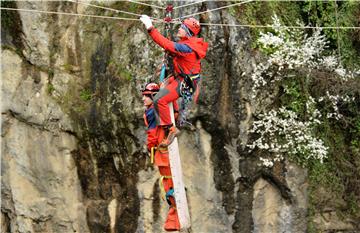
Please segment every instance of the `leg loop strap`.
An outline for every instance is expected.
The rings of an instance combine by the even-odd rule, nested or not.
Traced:
[[[173,177],[171,176],[161,176],[160,180],[159,181],[159,185],[161,192],[161,196],[164,201],[166,197],[166,195],[165,189],[163,183],[163,179],[170,179]]]

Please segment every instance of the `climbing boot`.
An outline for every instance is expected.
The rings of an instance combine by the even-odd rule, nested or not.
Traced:
[[[174,195],[174,190],[175,189],[171,188],[167,191],[166,196],[166,200],[169,206],[169,210],[168,215],[166,221],[164,225],[164,229],[167,231],[179,231],[180,229],[180,225],[177,213],[175,200]]]
[[[164,230],[169,231],[179,231],[180,229],[180,225],[178,217],[176,208],[174,207],[170,207],[169,210],[168,215],[166,221],[164,225]]]
[[[168,130],[168,133],[166,139],[163,140],[159,145],[159,147],[165,148],[169,146],[173,141],[175,138],[180,132],[175,126],[171,126]]]

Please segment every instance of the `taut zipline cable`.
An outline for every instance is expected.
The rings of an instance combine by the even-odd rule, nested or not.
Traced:
[[[285,26],[287,25],[281,26],[263,25],[259,25],[241,24],[230,24],[212,23],[200,23],[200,25],[207,26],[221,26],[236,27],[240,27],[259,28],[272,28],[277,27],[282,28],[301,29],[360,29],[360,26],[356,27],[357,26],[338,26],[340,27],[332,26]]]
[[[155,8],[161,9],[163,10],[167,9],[164,7],[162,7],[154,5],[149,4],[142,2],[140,2],[132,0],[127,0],[127,1],[138,4],[148,6]]]
[[[119,10],[112,8],[96,5],[81,1],[75,0],[67,0],[67,1],[79,4],[83,4],[84,5],[93,7],[101,9],[113,11],[117,13],[121,13],[135,16],[140,17],[141,15],[142,14],[138,14],[134,13],[121,10]],[[159,20],[157,18],[152,17],[150,18],[155,19]]]
[[[223,9],[231,7],[240,5],[250,2],[255,1],[253,0],[246,0],[244,1],[232,4],[226,6],[220,7],[214,9],[210,9],[205,11],[200,12],[187,15],[181,17],[182,18],[187,18],[193,16],[202,14],[207,13],[214,11]],[[177,21],[175,20],[180,20],[180,17],[173,20]]]
[[[173,8],[174,10],[177,9],[189,6],[200,3],[201,3],[209,0],[201,0],[199,1],[198,1],[182,5],[178,6],[177,6]]]
[[[139,21],[139,19],[133,18],[126,18],[111,16],[104,16],[94,15],[84,14],[74,13],[62,12],[46,11],[29,9],[13,8],[0,7],[1,10],[7,10],[18,11],[31,12],[38,13],[55,14],[73,16],[80,16],[98,18],[111,19],[126,20]]]

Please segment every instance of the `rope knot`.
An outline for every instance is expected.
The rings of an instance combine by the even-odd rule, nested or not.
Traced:
[[[173,6],[174,5],[171,4],[167,5],[166,10],[166,12],[172,12],[173,10]]]

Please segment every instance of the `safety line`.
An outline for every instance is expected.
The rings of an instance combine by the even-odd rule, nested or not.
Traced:
[[[253,0],[245,0],[247,1],[243,1],[238,3],[232,4],[225,6],[213,9],[207,10],[205,11],[192,14],[191,14],[174,19],[176,20],[180,20],[182,18],[186,18],[188,17],[197,15],[207,13],[214,11],[223,9],[228,8],[234,6],[240,5],[250,2],[255,1]]]
[[[234,6],[239,5],[246,3],[251,2],[255,0],[248,0],[243,2],[235,3],[230,5],[217,8],[197,13],[191,14],[174,19],[175,20],[179,20],[182,18],[186,18],[188,17],[197,15],[214,11],[227,8]],[[274,1],[281,2],[303,2],[307,0],[257,0],[255,1],[257,2],[270,2]],[[318,2],[329,2],[329,0],[313,0],[311,1]],[[187,4],[190,5],[206,1],[208,0],[203,0],[205,1],[201,1],[193,3]],[[355,2],[359,2],[360,0],[352,0]],[[336,0],[339,1],[350,1],[348,0]],[[174,7],[174,9],[182,7],[182,6],[178,6],[180,7]],[[183,6],[187,6],[188,5],[183,5]],[[209,0],[207,1],[212,1],[210,0]]]
[[[127,0],[127,1],[142,5],[149,6],[151,7],[160,9],[164,10],[167,8],[163,7],[162,7],[154,5],[149,4],[142,2],[140,2],[132,0]]]
[[[0,7],[1,10],[10,10],[15,11],[34,12],[38,13],[57,14],[62,15],[77,16],[81,16],[97,18],[113,19],[124,20],[128,20],[139,21],[139,19],[131,18],[126,18],[110,16],[89,15],[87,14],[70,13],[64,12],[45,11],[39,10],[26,9],[16,8],[10,8]]]
[[[301,29],[360,29],[360,26],[342,26],[338,27],[334,26],[276,26],[277,28],[282,28]],[[221,26],[236,27],[240,27],[259,28],[274,28],[275,26],[269,25],[258,25],[240,24],[229,24],[211,23],[200,23],[200,25],[207,26]]]
[[[256,2],[325,2],[329,3],[331,1],[327,0],[256,0]],[[338,2],[360,2],[360,0],[335,0]],[[217,1],[215,0],[207,0],[210,1]]]
[[[130,12],[119,10],[112,8],[96,5],[88,3],[82,1],[70,0],[66,0],[74,3],[76,3],[81,4],[93,7],[102,9],[107,10],[113,11],[118,13],[122,13],[132,15],[139,17],[142,15],[140,14],[138,14]],[[152,19],[156,19],[159,20],[158,18],[151,17]]]
[[[200,3],[207,1],[209,0],[201,0],[199,1],[193,2],[191,3],[178,6],[177,6],[172,9],[175,9],[173,10],[178,9],[192,5]]]
[[[257,2],[325,2],[329,3],[331,1],[327,0],[254,0]],[[189,3],[189,5],[191,5],[193,4],[207,1],[208,2],[215,2],[219,1],[220,2],[220,0],[200,0],[197,2]],[[360,2],[360,0],[335,0],[338,2]],[[239,2],[242,0],[236,0],[232,1],[226,0],[221,1],[222,2]],[[179,6],[176,7],[177,8],[182,7],[183,5]],[[176,1],[178,0],[174,0]],[[175,7],[173,8],[175,9]]]

